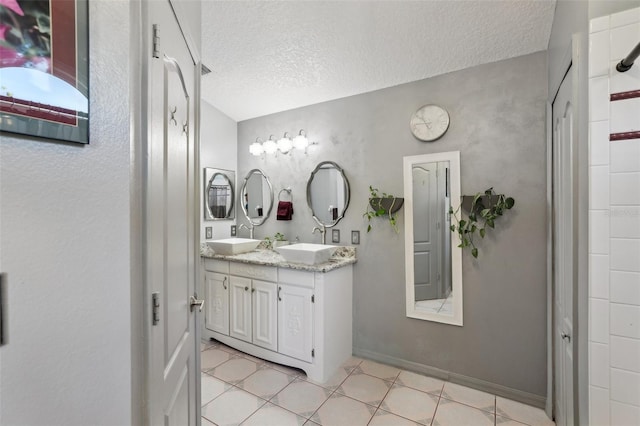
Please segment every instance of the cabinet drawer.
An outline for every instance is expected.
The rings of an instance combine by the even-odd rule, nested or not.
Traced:
[[[229,274],[229,262],[220,260],[205,258],[204,261],[204,269],[208,271],[221,273],[225,274]]]
[[[253,278],[266,281],[276,282],[278,275],[276,267],[258,265],[230,262],[230,274],[249,278]]]
[[[290,269],[284,268],[279,268],[279,283],[289,284],[303,287],[312,288],[314,287],[314,272],[310,272]]]

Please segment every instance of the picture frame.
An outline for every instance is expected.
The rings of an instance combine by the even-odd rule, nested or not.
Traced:
[[[88,0],[0,0],[0,103],[0,132],[13,133],[33,137],[83,144],[89,144],[89,27]]]

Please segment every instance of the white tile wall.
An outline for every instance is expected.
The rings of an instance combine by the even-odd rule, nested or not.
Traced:
[[[590,345],[590,359],[589,359],[591,375],[590,376],[590,384],[594,386],[605,388],[609,388],[609,363],[609,345],[591,342]]]
[[[610,305],[610,332],[611,336],[619,336],[640,339],[640,306],[628,305],[624,304],[612,303]]]
[[[611,190],[610,197],[612,205],[640,205],[640,172],[636,172],[634,173],[615,173],[611,174],[610,179]],[[640,139],[636,139],[637,143],[640,143]]]
[[[633,371],[640,374],[640,366],[638,363],[638,359],[640,359],[640,340],[616,336],[612,336],[610,341],[611,349],[611,366],[616,368]]]
[[[590,295],[594,298],[609,299],[610,278],[609,269],[609,255],[604,255],[592,254],[589,256],[590,284]]]
[[[607,76],[590,78],[590,91],[589,95],[590,101],[590,120],[592,121],[609,120],[609,100],[610,96],[609,89],[609,79]]]
[[[640,206],[612,206],[610,210],[610,238],[629,238],[640,239]]]
[[[592,210],[590,213],[589,234],[590,254],[609,254],[609,241],[610,243],[609,234],[609,212],[605,210]]]
[[[611,102],[610,109],[610,133],[620,133],[640,130],[640,98],[631,98],[633,99],[628,99]]]
[[[611,423],[591,423],[597,425],[601,424],[603,425],[607,424],[616,425],[640,425],[640,407],[622,403],[615,401],[611,401]]]
[[[610,46],[610,31],[608,30],[598,32],[592,35],[590,39],[590,49],[594,54],[590,55],[589,62],[589,77],[607,76],[609,71],[610,51],[609,44]]]
[[[610,60],[620,60],[627,56],[632,49],[636,46],[640,37],[640,23],[636,23],[632,24],[610,29]]]
[[[589,94],[590,133],[589,138],[589,209],[589,341],[589,397],[590,425],[640,425],[640,139],[609,141],[609,134],[640,130],[640,98],[610,101],[610,94],[640,90],[640,61],[626,73],[618,73],[614,67],[640,40],[640,7],[590,21]]]
[[[609,302],[606,300],[592,298],[590,302],[590,341],[599,343],[608,344],[609,340]]]
[[[636,139],[628,140],[621,140],[609,144],[608,137],[607,138],[607,146],[610,146],[610,155],[608,149],[606,159],[610,159],[610,172],[614,173],[623,172],[632,172],[640,170],[640,144]],[[640,76],[638,78],[640,81]]]
[[[611,371],[611,384],[610,395],[611,399],[620,402],[633,405],[640,405],[640,398],[637,396],[640,395],[640,374],[633,372],[612,368]]]
[[[635,305],[640,306],[640,273],[620,271],[611,271],[610,276],[610,296],[612,302],[632,304]]]
[[[640,239],[625,239],[617,238],[610,240],[610,248],[611,252],[610,259],[610,266],[612,270],[616,270],[636,272],[640,272]]]

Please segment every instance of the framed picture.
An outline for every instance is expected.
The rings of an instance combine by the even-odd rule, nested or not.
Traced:
[[[0,131],[84,144],[89,143],[89,65],[88,0],[0,0]]]

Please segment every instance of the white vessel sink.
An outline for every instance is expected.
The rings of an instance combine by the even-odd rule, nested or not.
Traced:
[[[338,246],[304,243],[290,245],[276,248],[274,249],[283,256],[288,262],[305,264],[310,265],[314,265],[326,262],[331,257],[338,247]]]
[[[209,247],[217,254],[224,255],[234,255],[252,251],[258,246],[261,240],[242,238],[229,238],[227,239],[215,240],[206,242]]]

